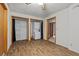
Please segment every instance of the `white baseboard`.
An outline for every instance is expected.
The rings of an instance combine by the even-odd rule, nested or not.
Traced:
[[[71,48],[68,48],[68,49],[77,53],[79,53],[79,51]]]

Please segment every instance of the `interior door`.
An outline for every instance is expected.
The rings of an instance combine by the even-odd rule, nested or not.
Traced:
[[[53,23],[51,22],[50,24],[48,21],[48,39],[53,36]]]
[[[41,23],[39,22],[35,22],[34,25],[34,29],[35,39],[40,39],[41,37]]]
[[[4,15],[4,10],[1,4],[0,5],[0,54],[2,54],[4,50],[4,19],[3,21]]]
[[[53,35],[53,21],[51,24],[51,38]]]

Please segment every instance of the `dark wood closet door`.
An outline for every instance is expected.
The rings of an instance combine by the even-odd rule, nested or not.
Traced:
[[[48,23],[48,39],[53,36],[53,23]]]
[[[50,37],[50,23],[48,23],[48,40]]]

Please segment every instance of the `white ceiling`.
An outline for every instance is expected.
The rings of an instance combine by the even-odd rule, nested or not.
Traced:
[[[46,6],[46,10],[42,10],[41,6],[35,3],[29,4],[31,5],[27,5],[24,3],[8,3],[8,5],[11,11],[25,14],[29,15],[36,16],[44,18],[47,16],[57,12],[61,10],[70,6],[72,4],[70,3],[47,3]]]

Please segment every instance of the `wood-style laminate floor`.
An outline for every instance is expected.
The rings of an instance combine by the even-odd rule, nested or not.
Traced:
[[[31,42],[25,41],[27,40],[22,41],[18,41],[15,43],[15,47],[13,47],[15,48],[11,47],[6,55],[11,56],[79,56],[79,54],[69,50],[68,49],[61,46],[48,41],[43,40],[39,39],[41,40],[32,40]]]

